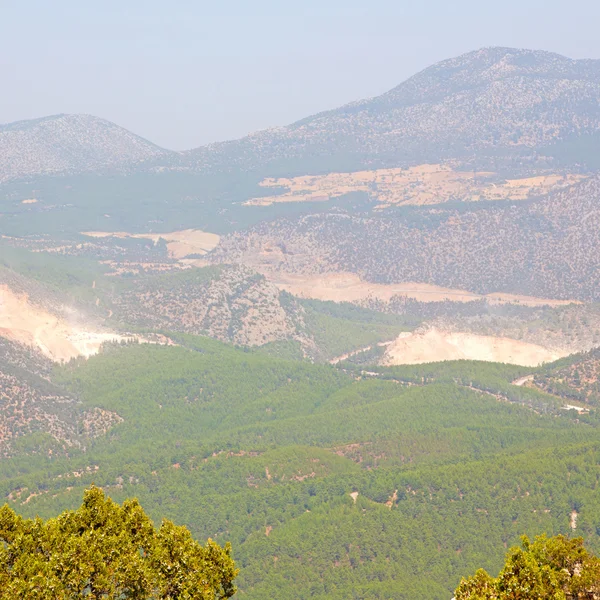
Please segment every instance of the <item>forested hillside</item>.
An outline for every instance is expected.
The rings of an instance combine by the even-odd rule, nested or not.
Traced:
[[[595,406],[600,405],[600,346],[591,351],[568,357],[550,365],[536,373],[532,381],[533,385],[545,391],[579,403],[585,403]]]
[[[116,413],[93,406],[84,406],[78,398],[52,383],[50,379],[52,363],[33,349],[0,337],[0,456],[4,458],[23,455],[37,454],[51,457],[68,453],[74,448],[84,448],[91,438],[104,434],[121,419]]]
[[[576,526],[593,548],[599,544],[596,531],[598,459],[594,444],[598,425],[595,413],[579,416],[561,410],[561,399],[509,382],[528,373],[524,368],[476,363],[455,363],[379,370],[380,376],[331,367],[284,361],[255,352],[238,350],[204,338],[172,334],[180,346],[114,345],[92,359],[76,361],[54,370],[53,382],[81,399],[85,406],[97,405],[124,420],[90,443],[84,452],[73,447],[68,456],[19,456],[1,463],[3,492],[20,513],[50,515],[78,503],[83,487],[94,481],[118,500],[136,495],[153,516],[167,516],[187,525],[199,540],[231,541],[240,571],[239,588],[248,598],[346,598],[351,591],[368,599],[386,597],[447,599],[462,575],[483,566],[492,571],[499,569],[505,545],[515,543],[521,533],[569,533],[576,512]]]
[[[0,126],[0,495],[17,514],[47,518],[78,506],[84,490],[98,485],[119,502],[136,496],[156,522],[165,517],[187,526],[197,541],[230,542],[239,568],[239,596],[252,600],[449,600],[462,577],[481,568],[498,573],[505,553],[524,534],[582,536],[592,552],[600,551],[600,385],[600,60],[572,60],[552,53],[487,47],[429,67],[387,93],[239,139],[182,152],[168,152],[107,121],[86,115],[63,115]],[[408,364],[459,357],[479,359]]]

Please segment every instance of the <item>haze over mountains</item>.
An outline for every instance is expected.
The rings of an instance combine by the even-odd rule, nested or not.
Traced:
[[[474,151],[499,157],[531,153],[532,149],[564,142],[583,133],[596,132],[600,124],[600,61],[575,61],[551,53],[491,47],[439,63],[421,72],[382,96],[353,103],[341,108],[312,116],[287,127],[255,134],[237,142],[212,146],[187,153],[188,160],[199,167],[215,166],[219,159],[247,169],[271,165],[272,169],[290,167],[286,161],[295,160],[298,169],[310,165],[318,169],[313,159],[321,159],[321,168],[343,168],[344,163],[352,165],[398,165],[452,158],[470,159]]]
[[[158,167],[198,171],[266,169],[265,175],[312,170],[346,170],[368,165],[393,166],[453,158],[469,161],[476,152],[479,160],[529,158],[543,149],[550,158],[564,151],[563,145],[576,143],[581,136],[595,135],[600,127],[600,60],[573,60],[552,53],[504,48],[486,48],[444,61],[426,69],[383,95],[309,117],[291,125],[257,132],[239,140],[214,144],[183,152],[166,151],[104,120],[85,115],[61,115],[0,126],[1,181],[37,174],[83,172],[114,169],[124,169]]]
[[[127,168],[155,157],[166,154],[164,150],[118,126],[106,120],[86,115],[67,115],[63,114],[32,120],[0,125],[0,182],[33,175],[64,174]]]
[[[582,534],[593,549],[600,549],[598,431],[600,427],[600,60],[573,60],[548,52],[487,47],[431,66],[387,93],[239,139],[180,152],[163,149],[107,121],[87,115],[60,115],[0,126],[0,493],[20,512],[50,516],[79,502],[81,488],[95,481],[117,499],[137,495],[157,520],[166,516],[189,525],[194,536],[232,542],[242,570],[240,588],[248,600],[449,599],[462,575],[480,566],[498,570],[502,553],[523,534]]]
[[[385,94],[310,117],[288,126],[267,130],[236,140],[178,153],[162,149],[107,121],[86,115],[61,115],[5,125],[0,130],[0,210],[4,235],[13,235],[17,246],[34,249],[32,235],[41,236],[46,251],[111,261],[117,274],[143,271],[151,261],[172,261],[160,269],[187,268],[185,251],[174,260],[168,245],[152,251],[119,239],[93,242],[81,232],[160,232],[176,240],[181,233],[167,233],[195,228],[223,235],[213,251],[186,249],[192,259],[203,255],[204,264],[238,263],[236,290],[253,290],[254,268],[283,290],[289,277],[308,289],[315,277],[322,277],[321,287],[338,276],[358,278],[359,285],[377,285],[389,300],[385,286],[412,284],[438,286],[453,294],[507,294],[542,301],[595,301],[599,299],[598,177],[593,168],[596,144],[600,139],[600,60],[573,60],[547,52],[501,48],[485,48],[431,66]],[[250,299],[235,291],[224,314],[238,314],[239,306],[263,306],[257,311],[258,329],[249,311],[243,328],[230,319],[202,318],[190,332],[220,331],[218,338],[231,341],[303,339],[297,325],[304,317],[284,312],[273,288]],[[172,328],[176,323],[156,303],[177,304],[149,291],[144,297]],[[335,289],[330,296],[317,290],[313,298],[337,299]],[[280,316],[281,327],[266,324],[275,313]],[[195,300],[203,304],[205,297],[194,288]],[[229,283],[217,279],[217,288],[229,289]],[[127,314],[135,314],[132,302],[127,302]],[[131,268],[121,261],[140,261]]]

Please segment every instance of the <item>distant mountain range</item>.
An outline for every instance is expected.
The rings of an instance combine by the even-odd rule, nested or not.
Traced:
[[[372,166],[396,166],[449,159],[471,162],[475,157],[483,166],[493,160],[496,167],[546,163],[551,159],[584,164],[590,146],[600,148],[600,60],[573,60],[553,53],[505,48],[486,48],[432,65],[383,95],[312,116],[288,126],[258,132],[238,140],[213,144],[185,152],[174,152],[163,149],[107,121],[87,115],[61,115],[0,126],[0,182],[34,175],[80,173],[112,170],[128,172],[133,169],[182,170],[197,172],[226,172],[234,170],[257,172],[264,176],[350,170]]]
[[[305,166],[333,170],[369,165],[394,165],[454,158],[471,159],[474,154],[531,157],[532,151],[575,141],[580,136],[595,135],[600,128],[600,60],[574,60],[546,52],[500,48],[487,48],[433,65],[383,95],[312,116],[287,127],[259,132],[237,141],[209,146],[184,154],[187,164],[200,168],[213,167],[226,161],[244,168],[272,167],[302,171]]]

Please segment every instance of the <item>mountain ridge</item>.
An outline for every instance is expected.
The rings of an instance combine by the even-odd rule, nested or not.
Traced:
[[[264,129],[238,139],[217,142],[180,152],[166,150],[106,120],[87,115],[59,115],[0,125],[0,157],[9,163],[0,173],[0,181],[41,173],[66,173],[115,168],[169,169],[213,172],[264,170],[266,175],[292,171],[350,169],[375,163],[395,165],[455,158],[466,160],[478,153],[487,156],[493,149],[498,155],[520,160],[524,152],[563,142],[583,134],[600,135],[600,59],[573,59],[545,51],[492,47],[477,50],[431,65],[381,95],[352,102],[337,108],[312,115],[286,126]],[[54,162],[42,169],[49,157],[31,158],[31,147],[7,146],[3,138],[12,133],[51,128],[58,120],[64,123],[63,130],[45,140],[40,132],[38,144],[42,147],[67,144],[62,154],[54,148]],[[87,131],[97,136],[96,146],[87,147],[75,138]],[[84,150],[79,162],[63,157],[76,150]],[[10,160],[10,152],[30,164],[20,165]]]
[[[465,157],[474,152],[486,153],[489,148],[501,148],[510,155],[562,140],[585,131],[597,132],[600,125],[600,61],[592,59],[577,60],[542,51],[496,48],[487,48],[462,55],[430,66],[382,95],[358,101],[302,119],[286,127],[256,133],[235,142],[227,142],[207,148],[199,148],[183,154],[192,161],[209,162],[218,151],[229,156],[238,147],[231,159],[246,168],[255,168],[261,158],[266,163],[283,159],[317,159],[331,163],[331,154],[347,159],[351,156],[361,164],[407,164],[411,162]]]

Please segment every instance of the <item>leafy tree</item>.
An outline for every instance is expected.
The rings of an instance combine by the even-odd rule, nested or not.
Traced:
[[[39,518],[28,520],[21,518],[7,505],[0,509],[0,597],[66,600],[84,597],[92,599],[122,599],[217,600],[231,597],[236,592],[233,582],[238,572],[230,555],[229,544],[223,548],[210,540],[204,547],[193,540],[189,531],[166,520],[157,531],[136,500],[126,500],[121,507],[109,498],[96,486],[85,492],[82,506],[75,511],[67,511],[56,518],[44,521]]]
[[[494,579],[485,570],[480,570],[472,577],[461,581],[455,593],[456,600],[524,600],[534,598],[553,600],[573,600],[579,598],[596,597],[600,590],[600,559],[588,553],[583,544],[583,538],[569,539],[561,535],[549,539],[545,535],[537,537],[533,543],[524,535],[522,539],[522,548],[515,547],[509,551],[505,565],[498,577]]]

